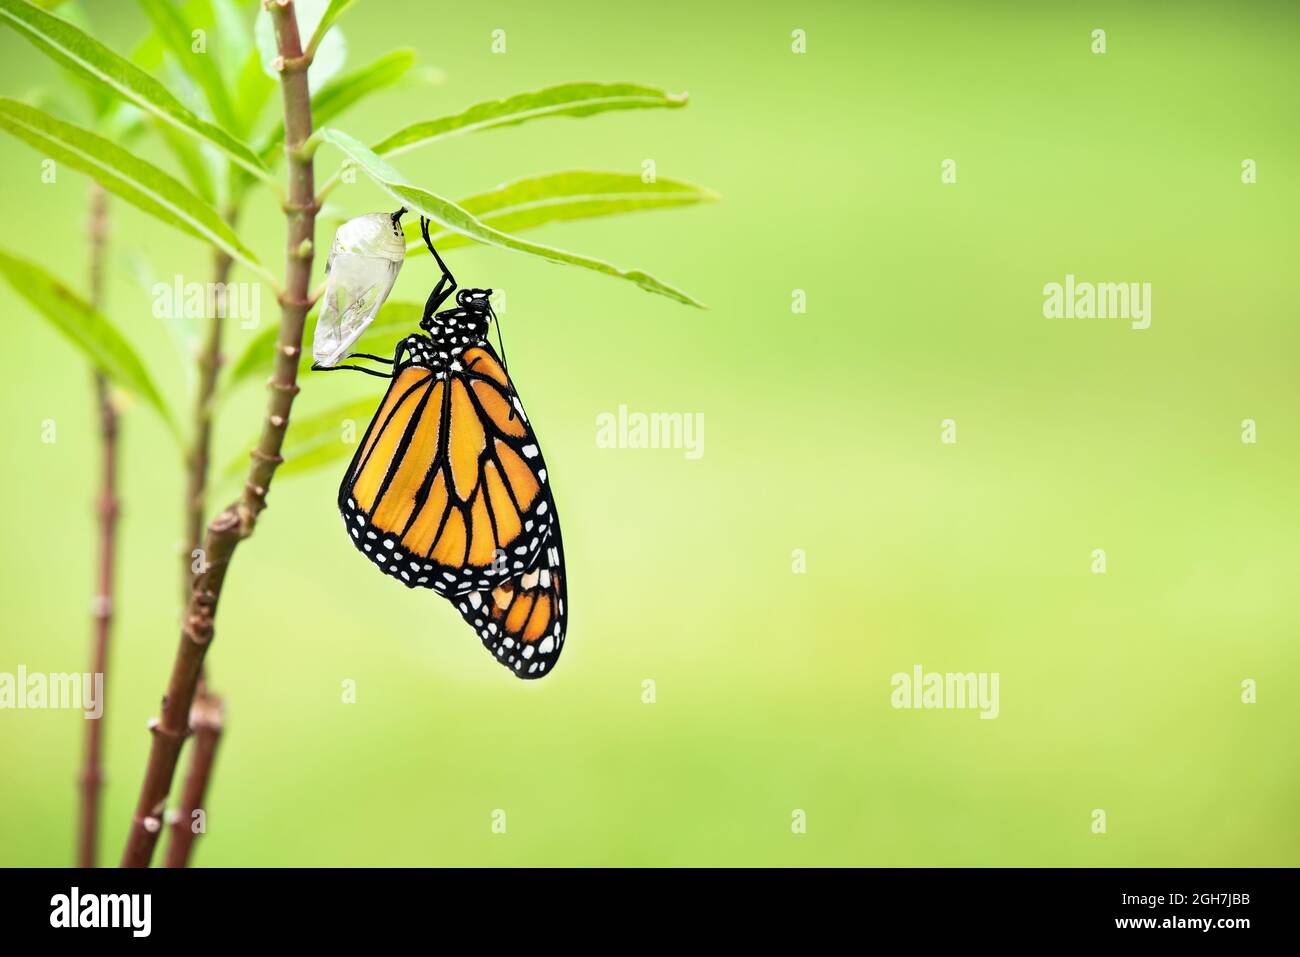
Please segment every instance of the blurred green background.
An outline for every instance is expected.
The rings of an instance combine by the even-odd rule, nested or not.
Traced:
[[[647,270],[710,303],[702,313],[609,279],[488,248],[461,249],[448,258],[461,283],[507,290],[506,348],[552,472],[570,568],[569,644],[553,678],[513,681],[444,602],[377,575],[346,541],[333,501],[343,465],[274,483],[270,509],[232,567],[209,665],[229,710],[197,865],[1295,865],[1300,862],[1296,733],[1300,720],[1297,319],[1298,13],[1293,4],[658,3],[462,4],[365,0],[341,22],[353,66],[407,44],[445,79],[392,91],[333,123],[370,143],[405,123],[565,80],[635,80],[691,93],[690,108],[552,121],[449,141],[393,161],[414,182],[455,198],[525,174],[575,167],[639,171],[643,162],[721,193],[718,205],[547,227],[529,236]],[[6,351],[0,671],[84,671],[88,659],[96,432],[86,363],[7,286],[0,285]],[[174,443],[142,403],[124,412],[120,589],[109,682],[103,860],[117,862],[176,642],[182,485]],[[70,711],[0,711],[0,865],[72,862],[82,718]],[[132,336],[168,397],[183,411],[192,385],[173,336],[151,313],[152,281],[207,281],[208,250],[113,199],[108,313]],[[0,140],[4,244],[82,286],[86,180],[70,170],[42,185],[39,154],[8,136]],[[1152,328],[1042,317],[1042,286],[1064,278],[1152,283]],[[1000,716],[890,708],[890,676],[913,668],[1001,674]],[[618,409],[704,413],[705,452],[596,448],[596,416]],[[64,80],[25,40],[0,30],[0,93],[20,97]],[[220,468],[255,431],[264,395],[256,385],[234,392],[221,413],[215,459]],[[284,221],[264,191],[241,222],[239,234],[279,273]],[[147,28],[134,3],[89,4],[101,40],[128,53]],[[299,415],[383,390],[367,377],[307,377]],[[330,198],[344,216],[394,206],[363,176]],[[393,299],[423,299],[435,276],[425,257],[408,262]],[[1092,549],[1106,549],[1108,574],[1090,574]],[[1240,183],[1242,159],[1258,162],[1258,184]],[[1240,703],[1244,678],[1258,681],[1258,704]],[[1258,444],[1240,442],[1242,419],[1258,422]],[[1106,29],[1108,53],[1090,53],[1092,29]],[[807,314],[791,314],[792,289],[807,291]],[[508,53],[490,53],[492,30],[507,31]],[[940,444],[945,418],[957,421],[958,443]],[[1108,834],[1091,833],[1094,808],[1106,810]],[[946,158],[957,160],[957,184],[939,182]],[[793,29],[807,31],[807,53],[791,53]],[[791,833],[793,810],[807,811],[807,834]],[[806,550],[807,573],[792,574],[792,550]],[[44,419],[57,421],[57,443],[40,442]],[[142,152],[163,165],[171,158],[150,139]],[[657,703],[642,704],[643,680],[656,681]],[[253,333],[231,327],[228,355]],[[340,154],[321,149],[321,179]]]

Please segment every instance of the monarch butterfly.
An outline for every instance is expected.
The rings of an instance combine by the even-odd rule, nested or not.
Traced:
[[[521,679],[538,678],[552,670],[562,648],[567,625],[566,578],[559,523],[541,449],[503,360],[487,340],[489,324],[496,316],[490,304],[491,289],[463,289],[456,293],[456,308],[436,311],[458,286],[430,240],[427,218],[421,218],[422,235],[442,274],[426,303],[419,332],[401,339],[391,360],[359,352],[346,356],[391,365],[389,373],[355,365],[313,366],[316,370],[351,369],[392,380],[341,483],[337,503],[354,545],[385,573],[411,588],[428,587],[449,600],[497,659]],[[391,214],[395,230],[406,209]]]

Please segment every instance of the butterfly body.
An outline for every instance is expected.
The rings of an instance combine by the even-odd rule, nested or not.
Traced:
[[[537,678],[551,670],[563,644],[567,622],[566,579],[558,519],[540,447],[503,361],[487,340],[490,290],[470,289],[457,294],[457,308],[435,313],[430,304],[418,332],[399,341],[392,360],[391,382],[341,484],[337,502],[351,541],[380,570],[411,588],[428,588],[451,602],[493,655],[520,677]]]

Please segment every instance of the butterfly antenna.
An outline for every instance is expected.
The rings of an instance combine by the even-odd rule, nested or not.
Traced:
[[[489,314],[495,324],[498,337],[498,341],[503,369],[506,373],[512,395],[514,394],[514,388],[513,381],[509,376],[508,364],[502,335],[500,319],[491,305],[489,300],[488,307]],[[512,421],[514,414],[514,403],[512,402],[509,410],[508,421]]]

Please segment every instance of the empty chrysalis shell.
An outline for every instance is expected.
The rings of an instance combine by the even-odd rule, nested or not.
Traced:
[[[313,340],[313,357],[322,367],[335,365],[368,327],[391,291],[405,258],[406,244],[400,221],[403,209],[395,213],[370,213],[351,219],[337,230],[326,265],[327,279]]]

